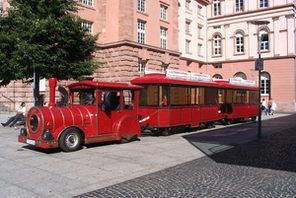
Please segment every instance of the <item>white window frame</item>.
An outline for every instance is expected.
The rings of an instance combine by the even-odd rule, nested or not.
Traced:
[[[146,33],[145,31],[146,27],[146,22],[141,20],[138,20],[137,23],[137,40],[139,43],[143,43],[144,45],[145,41],[145,37]]]
[[[259,8],[267,8],[269,3],[268,0],[259,0]]]
[[[270,93],[270,76],[268,74],[264,73],[262,73],[261,76],[261,89],[260,91],[261,95],[266,96],[268,96]]]
[[[160,27],[160,47],[166,49],[167,47],[167,33],[168,29],[163,27]]]
[[[235,39],[235,52],[238,54],[244,53],[244,37],[243,33],[239,32],[237,34],[236,32]]]
[[[161,4],[160,7],[160,18],[163,20],[167,20],[168,18],[168,7],[164,5]]]
[[[220,56],[222,53],[221,48],[222,50],[221,42],[222,44],[222,39],[220,35],[215,35],[213,39],[213,55],[216,56]]]
[[[138,72],[145,72],[146,62],[147,61],[139,60],[138,63]]]
[[[259,34],[260,50],[261,51],[268,51],[269,49],[269,34],[268,30],[264,29],[260,30]],[[263,35],[266,35],[267,40],[262,40],[264,39]]]
[[[235,4],[236,10],[236,12],[240,12],[244,11],[244,0],[235,0],[236,6]]]
[[[216,16],[220,16],[221,14],[221,7],[220,0],[213,0],[213,15]]]
[[[146,0],[137,0],[137,7],[138,11],[145,12],[146,10]]]
[[[93,6],[93,0],[79,0],[80,3],[84,5],[91,6]]]
[[[87,33],[92,34],[93,32],[93,23],[92,22],[83,20],[81,24],[82,27],[87,29]]]

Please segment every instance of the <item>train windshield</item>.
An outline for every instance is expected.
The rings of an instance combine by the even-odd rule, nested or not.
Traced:
[[[96,100],[95,99],[95,93],[94,89],[79,89],[81,90],[77,90],[73,91],[73,104],[82,105],[95,105]]]

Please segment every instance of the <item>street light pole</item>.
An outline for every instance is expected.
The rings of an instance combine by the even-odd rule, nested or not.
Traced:
[[[259,106],[258,109],[258,131],[257,135],[258,139],[261,139],[262,129],[262,118],[261,101],[261,72],[263,69],[263,60],[261,57],[261,50],[260,46],[261,44],[261,40],[259,32],[259,26],[261,25],[265,25],[269,24],[269,21],[249,21],[253,24],[258,26],[257,30],[257,34],[258,52],[258,58],[255,63],[255,70],[258,70],[258,86],[259,90],[258,101]]]

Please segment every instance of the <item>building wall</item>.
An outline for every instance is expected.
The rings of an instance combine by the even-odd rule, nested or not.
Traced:
[[[186,71],[211,74],[212,76],[219,75],[227,79],[241,73],[245,75],[248,80],[255,80],[258,86],[258,71],[255,71],[254,61],[258,56],[258,29],[267,28],[269,37],[269,50],[262,51],[262,56],[265,60],[263,73],[270,75],[270,94],[261,96],[265,98],[273,97],[278,104],[280,111],[296,111],[296,90],[295,86],[296,82],[295,61],[296,52],[295,13],[295,0],[268,0],[268,8],[259,8],[259,0],[244,0],[243,11],[236,11],[235,0],[220,0],[221,15],[214,16],[213,9],[213,1],[205,0],[146,0],[146,10],[139,12],[136,0],[93,0],[92,6],[79,4],[78,16],[92,24],[92,34],[99,34],[98,44],[100,48],[95,55],[96,60],[103,63],[93,75],[94,80],[118,82],[129,82],[130,79],[143,75],[138,69],[138,61],[145,61],[147,70],[160,72],[162,66],[166,65],[170,69],[178,69]],[[11,107],[24,100],[28,102],[32,101],[31,85],[24,84],[20,81],[16,81],[1,89],[0,104]],[[137,43],[137,20],[146,21],[145,38],[145,44]],[[235,53],[235,36],[237,32],[243,32],[244,53]],[[221,55],[213,56],[213,37],[216,33],[221,36]],[[160,47],[160,27],[167,28],[167,45],[165,49]],[[160,5],[167,6],[167,20],[160,19]],[[255,26],[250,22],[257,20],[269,21],[268,25]],[[188,52],[185,47],[187,40],[191,42]],[[190,23],[189,32],[186,32],[186,21]],[[7,7],[7,1],[3,0],[3,7]],[[201,27],[201,33],[199,37],[199,27]],[[202,47],[198,53],[198,45]],[[190,2],[187,9],[186,1]]]

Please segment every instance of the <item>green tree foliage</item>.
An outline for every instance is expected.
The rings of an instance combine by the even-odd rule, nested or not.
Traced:
[[[76,15],[77,11],[77,4],[75,0],[12,0],[8,3],[12,6],[0,16],[0,86],[9,84],[10,81],[19,79],[28,80],[32,79],[32,75],[34,71],[41,78],[47,78],[54,77],[60,80],[76,79],[84,75],[91,75],[97,67],[97,63],[92,59],[91,55],[96,49],[95,43],[98,35],[94,36],[88,34],[86,29],[81,26],[82,20]]]

